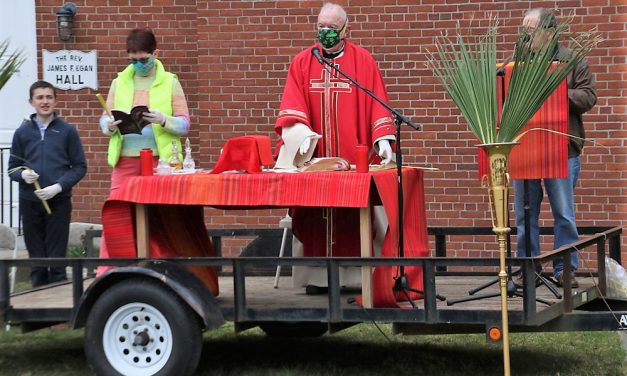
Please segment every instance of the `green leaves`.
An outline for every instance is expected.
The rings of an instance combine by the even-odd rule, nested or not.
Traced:
[[[543,17],[535,29],[521,28],[514,54],[514,65],[505,102],[499,120],[497,112],[496,77],[496,46],[497,20],[492,18],[484,34],[477,36],[463,36],[458,25],[455,38],[440,36],[435,40],[436,51],[428,54],[428,66],[440,81],[467,121],[471,130],[482,143],[507,142],[515,141],[518,133],[535,114],[545,101],[572,70],[601,40],[596,31],[584,32],[570,38],[571,42],[568,49],[558,49],[559,36],[565,32],[570,25],[572,17],[553,28],[549,26],[551,21],[549,17]],[[558,59],[559,64],[553,64],[554,59]]]
[[[14,52],[10,56],[7,51],[8,51],[9,44],[8,39],[4,41],[0,42],[0,61],[5,61],[0,67],[0,90],[25,61],[27,59],[23,56],[23,52],[20,50]]]
[[[436,38],[436,52],[428,54],[428,65],[456,104],[467,121],[473,133],[485,143],[492,143],[497,135],[495,126],[497,113],[496,102],[496,21],[492,20],[485,35],[478,37],[465,37],[458,33],[454,39],[444,35]]]

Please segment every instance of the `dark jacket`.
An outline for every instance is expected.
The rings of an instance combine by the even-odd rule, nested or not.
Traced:
[[[585,132],[582,117],[583,113],[589,111],[597,103],[597,97],[594,77],[589,69],[587,61],[584,59],[576,65],[574,69],[567,75],[567,81],[569,104],[569,134],[581,138],[585,138]],[[572,157],[580,155],[585,141],[579,139],[569,138],[569,145],[568,156]],[[556,56],[559,61],[565,56],[568,50],[564,47],[560,46]]]
[[[62,191],[54,199],[58,197],[71,197],[72,187],[80,181],[86,174],[87,166],[83,148],[78,133],[74,127],[56,116],[48,126],[42,139],[40,131],[33,114],[29,120],[25,120],[14,133],[8,165],[9,171],[20,166],[27,166],[40,175],[38,180],[42,188],[58,183],[62,186]],[[34,184],[26,184],[21,176],[22,170],[18,169],[10,174],[11,179],[20,183],[19,190],[20,198],[32,201],[40,201],[34,193]]]

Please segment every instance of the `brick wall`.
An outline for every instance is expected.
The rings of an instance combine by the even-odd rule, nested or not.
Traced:
[[[487,197],[476,178],[475,140],[460,115],[425,65],[426,49],[433,46],[433,36],[453,28],[459,20],[465,25],[485,26],[489,12],[500,18],[499,58],[510,53],[524,9],[541,6],[557,8],[561,15],[573,14],[573,29],[599,28],[606,40],[588,59],[596,76],[599,98],[597,106],[584,117],[589,142],[582,158],[582,171],[576,195],[577,222],[583,226],[627,225],[627,190],[626,107],[627,6],[620,0],[583,0],[549,1],[357,0],[337,2],[345,6],[350,16],[350,38],[370,51],[378,62],[387,85],[391,104],[423,127],[420,131],[403,130],[405,162],[440,168],[438,172],[427,172],[425,181],[428,225],[433,226],[490,226]],[[105,93],[116,72],[126,64],[125,35],[131,27],[149,25],[156,30],[162,60],[168,70],[178,74],[188,98],[193,125],[190,137],[197,162],[201,168],[210,168],[215,162],[220,149],[228,138],[249,133],[271,134],[286,74],[291,57],[314,42],[316,16],[323,1],[248,1],[155,0],[143,2],[151,5],[139,7],[129,0],[77,0],[76,39],[64,44],[56,37],[54,12],[61,1],[37,0],[38,48],[55,49],[98,50],[100,92]],[[60,94],[61,113],[79,128],[89,159],[89,174],[76,188],[74,221],[99,222],[99,212],[109,184],[110,169],[106,164],[106,140],[98,131],[97,120],[101,112],[91,89]],[[214,227],[274,227],[284,211],[276,210],[268,214],[264,211],[222,212],[208,209],[207,224]],[[492,237],[462,239],[454,245],[458,256],[494,256],[495,243]],[[545,202],[543,209],[543,225],[551,226],[550,210]],[[587,254],[585,265],[594,265]]]

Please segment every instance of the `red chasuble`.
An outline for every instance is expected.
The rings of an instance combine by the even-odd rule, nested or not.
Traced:
[[[394,125],[389,111],[361,90],[355,87],[346,79],[328,66],[320,64],[312,54],[311,47],[299,53],[293,60],[290,66],[275,129],[281,135],[283,127],[288,127],[298,123],[304,124],[323,137],[317,143],[314,157],[343,157],[353,164],[356,164],[356,146],[366,145],[372,148],[375,140],[383,136],[394,135]],[[300,208],[293,211],[293,232],[303,244],[305,256],[359,256],[359,221],[357,209],[332,209],[329,220],[321,208]],[[387,96],[384,82],[377,65],[369,52],[345,39],[344,53],[329,61],[349,76],[387,103]],[[332,243],[332,253],[327,255],[326,244]],[[314,45],[322,51],[321,45]],[[277,150],[282,146],[280,140]],[[328,234],[329,239],[323,235]]]
[[[374,140],[383,136],[394,134],[394,125],[389,111],[362,91],[351,84],[334,70],[319,63],[308,48],[297,55],[291,62],[275,129],[278,133],[282,134],[282,127],[303,123],[322,136],[315,153],[316,157],[340,156],[354,164],[356,147],[361,144],[372,147]],[[383,79],[375,61],[366,50],[345,40],[344,52],[330,61],[349,76],[383,100],[387,102],[387,95]],[[320,44],[315,46],[321,50]]]

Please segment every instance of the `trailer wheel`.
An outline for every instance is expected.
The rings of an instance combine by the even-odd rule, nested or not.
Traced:
[[[190,308],[173,292],[156,281],[144,279],[132,279],[116,284],[102,294],[92,308],[86,322],[84,348],[88,362],[98,375],[133,375],[137,376],[160,375],[191,375],[197,367],[202,348],[201,330],[199,320]]]
[[[326,323],[314,322],[296,322],[292,323],[280,322],[268,322],[266,323],[259,324],[260,329],[270,336],[280,338],[312,338],[319,337],[326,333],[328,329],[328,325]]]

